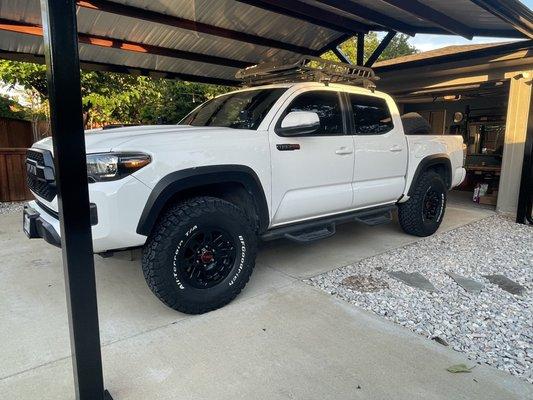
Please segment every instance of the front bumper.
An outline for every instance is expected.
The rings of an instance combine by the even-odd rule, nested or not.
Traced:
[[[61,248],[61,239],[58,233],[59,221],[56,218],[57,224],[53,224],[53,220],[50,222],[50,218],[54,219],[54,216],[47,213],[42,209],[40,209],[41,213],[27,203],[24,207],[23,216],[23,229],[26,235],[30,238],[42,238],[48,243]],[[42,215],[43,212],[46,213],[45,220]]]
[[[95,253],[142,246],[146,241],[146,236],[137,234],[136,229],[142,211],[151,192],[149,188],[135,178],[130,176],[120,180],[100,183],[93,183],[89,185],[89,193],[90,201],[98,212],[91,215],[93,249]],[[41,218],[44,222],[48,223],[59,236],[61,231],[57,211],[57,203],[51,202],[46,202],[38,197],[39,201],[30,201],[27,205],[40,215],[33,218]],[[41,237],[46,240],[43,233],[43,237],[38,235],[33,237]],[[48,233],[51,229],[45,229]]]
[[[59,223],[59,217],[57,213],[37,201],[24,204],[23,217],[23,229],[28,238],[42,238],[48,243],[61,248],[61,239],[59,234],[60,230]],[[91,226],[98,225],[98,217],[96,205],[90,202],[90,218]]]

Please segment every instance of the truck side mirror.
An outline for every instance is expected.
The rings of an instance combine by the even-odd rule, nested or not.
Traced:
[[[295,111],[287,114],[283,119],[280,127],[276,128],[276,132],[281,136],[299,136],[314,133],[320,129],[320,120],[318,115],[316,112],[304,111]]]

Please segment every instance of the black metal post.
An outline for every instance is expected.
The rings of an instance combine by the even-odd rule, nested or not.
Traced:
[[[365,34],[360,32],[357,36],[357,46],[356,50],[357,52],[357,58],[356,63],[359,67],[364,65],[364,48]]]
[[[89,208],[88,187],[81,96],[76,14],[76,0],[41,0],[45,56],[46,60],[52,133],[54,142],[54,157],[61,229],[62,253],[66,290],[76,397],[79,400],[98,400],[105,399],[103,379],[96,294],[95,276]]]
[[[520,187],[516,222],[521,223],[529,223],[533,224],[533,219],[532,215],[533,207],[533,96],[531,97],[530,104],[527,129],[524,152],[524,156],[522,168],[521,183]]]
[[[332,48],[332,51],[340,61],[346,63],[350,64],[352,63],[348,56],[337,46]]]
[[[395,37],[396,33],[395,31],[391,31],[387,33],[387,34],[382,40],[378,46],[368,59],[365,64],[365,67],[372,67],[372,66],[377,60],[388,46],[393,39]]]

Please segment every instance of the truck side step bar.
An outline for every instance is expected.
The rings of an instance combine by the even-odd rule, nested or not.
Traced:
[[[332,236],[336,233],[336,227],[334,223],[328,225],[321,228],[316,228],[313,230],[296,232],[294,233],[285,233],[284,236],[287,239],[300,243],[307,243],[318,240],[326,238]]]
[[[291,240],[300,243],[307,243],[333,236],[336,232],[336,225],[349,222],[361,222],[370,225],[376,225],[390,222],[392,218],[391,211],[397,207],[393,204],[389,205],[370,208],[318,219],[270,229],[261,236],[261,240],[268,241],[283,238]]]
[[[367,225],[373,226],[388,223],[392,220],[392,212],[390,209],[389,211],[376,213],[358,217],[356,217],[356,220],[363,223]]]

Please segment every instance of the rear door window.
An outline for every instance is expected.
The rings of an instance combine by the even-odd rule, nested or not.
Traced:
[[[389,108],[385,99],[381,98],[350,93],[348,94],[353,117],[353,133],[357,135],[378,135],[386,133],[392,130],[394,127]]]

